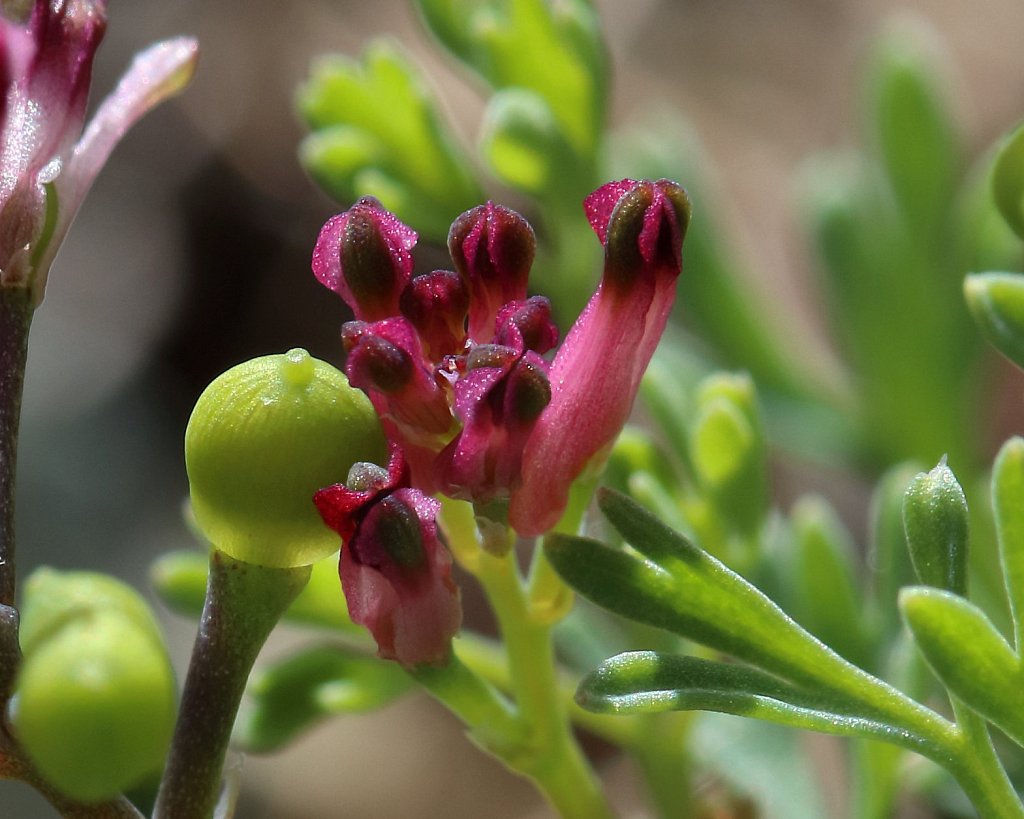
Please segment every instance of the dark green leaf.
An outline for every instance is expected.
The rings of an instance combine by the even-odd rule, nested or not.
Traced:
[[[576,695],[580,706],[592,711],[620,714],[641,714],[680,710],[708,710],[765,720],[799,728],[840,735],[892,739],[898,731],[883,721],[856,712],[844,701],[818,689],[807,690],[787,684],[772,676],[746,666],[714,662],[693,657],[664,654],[650,651],[623,653],[606,661],[582,681]]]

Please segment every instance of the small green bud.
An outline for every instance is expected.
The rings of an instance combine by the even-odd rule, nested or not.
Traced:
[[[908,546],[914,569],[923,584],[965,595],[967,587],[968,513],[967,502],[962,489],[944,459],[929,473],[919,473],[908,488],[904,500],[903,517]]]
[[[1019,237],[1024,238],[1024,125],[1021,125],[1009,136],[999,149],[992,171],[992,191],[997,206],[1008,224]]]
[[[215,547],[238,560],[274,568],[285,568],[310,564],[338,550],[337,535],[324,526],[312,500],[315,491],[343,480],[354,462],[382,462],[387,454],[378,418],[366,396],[350,386],[344,374],[298,348],[283,355],[272,355],[250,360],[223,373],[200,396],[186,430],[185,453],[193,511],[199,527]]]
[[[996,349],[1019,367],[1024,368],[1024,275],[1000,272],[971,274],[964,279],[964,292],[968,307],[984,336]]]
[[[48,567],[41,567],[33,572],[24,582],[24,603],[21,608],[20,641],[23,654],[31,654],[36,647],[68,623],[97,612],[113,612],[122,615],[149,634],[157,644],[163,643],[160,630],[148,606],[135,590],[112,577],[100,573],[81,571],[61,571]]]
[[[25,658],[17,677],[10,718],[17,737],[44,778],[64,794],[84,802],[102,801],[138,783],[161,768],[175,720],[175,686],[173,672],[153,616],[137,592],[112,578],[90,573],[41,569],[27,581],[22,638]]]

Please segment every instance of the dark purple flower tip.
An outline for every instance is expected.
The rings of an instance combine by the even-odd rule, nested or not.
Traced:
[[[409,471],[401,448],[392,443],[389,447],[389,462],[386,469],[370,463],[356,463],[351,467],[345,484],[340,483],[320,490],[314,495],[313,501],[326,525],[340,535],[343,541],[348,542],[352,537],[367,509],[376,499],[396,489],[409,486],[410,480]]]
[[[440,361],[446,356],[462,352],[466,338],[466,319],[469,307],[469,292],[462,278],[453,271],[438,270],[428,274],[414,277],[400,296],[400,310],[416,329],[426,348],[428,357],[433,361]]]
[[[430,361],[425,357],[420,340],[411,323],[405,317],[396,317],[376,322],[349,322],[343,325],[342,340],[348,354],[345,370],[351,384],[367,392],[375,407],[385,420],[390,419],[402,426],[410,440],[445,434],[453,424],[446,394]]]
[[[343,345],[348,355],[345,369],[351,385],[363,390],[377,390],[386,394],[398,392],[408,385],[413,376],[414,364],[409,354],[400,347],[369,329],[373,326],[365,322],[348,322],[343,326],[342,335]]]
[[[606,184],[587,197],[583,205],[591,225],[607,249],[603,283],[617,289],[630,286],[637,278],[647,273],[664,270],[673,271],[676,276],[681,269],[681,246],[690,219],[691,207],[686,191],[675,182],[663,179],[656,182],[625,180]]]
[[[513,210],[489,202],[463,213],[452,225],[448,240],[449,251],[456,269],[466,282],[470,292],[469,321],[469,335],[474,341],[483,342],[492,339],[495,319],[501,306],[511,301],[520,301],[526,298],[528,277],[535,253],[536,241],[533,230],[525,219]]]
[[[535,296],[524,301],[508,303],[502,307],[497,316],[496,342],[523,350],[531,350],[541,355],[555,348],[558,344],[559,334],[557,328],[551,318],[551,305],[549,300],[542,296]]]
[[[506,424],[520,428],[531,427],[551,401],[552,393],[546,365],[536,354],[527,353],[509,373],[505,389],[504,416]]]
[[[360,320],[375,321],[398,315],[399,299],[411,276],[413,263],[410,251],[417,241],[417,234],[388,211],[374,197],[363,197],[346,212],[331,217],[321,231],[313,254],[312,269],[318,281],[341,296]]]

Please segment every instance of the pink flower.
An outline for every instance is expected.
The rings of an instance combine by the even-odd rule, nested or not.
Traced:
[[[451,577],[451,558],[437,536],[436,516],[440,507],[439,502],[408,486],[409,476],[400,448],[392,446],[388,470],[369,464],[354,464],[346,485],[339,484],[319,491],[313,499],[326,524],[341,535],[343,542],[340,565],[341,582],[352,620],[368,628],[377,642],[379,657],[394,659],[406,666],[446,663],[450,655],[451,641],[462,621],[458,589]]]
[[[527,537],[549,531],[563,514],[572,482],[589,469],[598,470],[629,414],[643,374],[664,329],[681,269],[681,246],[689,216],[689,200],[676,183],[624,180],[603,186],[586,199],[585,211],[606,252],[602,283],[550,363],[542,357],[559,343],[546,298],[525,296],[535,240],[532,229],[519,214],[491,203],[466,211],[452,226],[448,245],[457,273],[441,271],[410,279],[414,234],[376,203],[363,199],[347,213],[334,217],[322,231],[314,256],[314,272],[360,315],[368,315],[367,300],[356,292],[373,293],[385,318],[347,323],[342,334],[349,357],[346,370],[352,383],[366,390],[377,408],[389,437],[406,450],[414,486],[474,502],[478,515],[497,516]],[[351,234],[344,227],[358,218],[370,227]],[[366,264],[351,278],[350,256]]]
[[[588,468],[600,468],[630,412],[643,374],[662,334],[674,300],[677,279],[681,271],[681,246],[690,215],[689,200],[681,187],[665,179],[657,182],[624,180],[603,186],[586,199],[585,207],[590,223],[605,247],[605,269],[600,285],[560,347],[551,368],[552,399],[540,417],[524,449],[522,481],[512,492],[509,514],[510,523],[521,535],[537,535],[552,529],[564,511],[572,483]]]
[[[104,0],[37,0],[25,25],[0,18],[0,79],[4,89],[0,115],[0,287],[31,287],[36,303],[42,299],[49,268],[84,197],[114,147],[135,121],[157,103],[181,90],[192,76],[198,48],[194,39],[180,38],[156,44],[138,55],[112,95],[102,103],[83,134],[82,130],[93,59],[107,24]]]

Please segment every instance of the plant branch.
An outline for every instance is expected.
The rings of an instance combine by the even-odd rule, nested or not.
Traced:
[[[258,654],[281,615],[308,582],[310,566],[284,569],[269,568],[240,562],[214,549],[211,553],[206,600],[182,696],[178,720],[154,813],[154,819],[211,819],[221,788],[221,775],[234,721],[250,672]]]
[[[0,604],[14,606],[16,577],[15,568],[15,539],[14,524],[16,454],[29,331],[33,309],[30,293],[27,288],[0,288]]]

